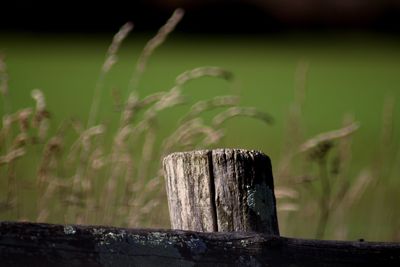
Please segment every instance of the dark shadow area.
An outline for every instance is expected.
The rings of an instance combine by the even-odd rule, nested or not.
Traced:
[[[297,31],[305,31],[318,32],[342,30],[357,30],[398,34],[400,30],[400,1],[384,0],[372,0],[368,1],[354,0],[324,0],[301,0],[295,1],[287,0],[277,1],[271,0],[267,1],[255,0],[246,1],[242,0],[227,1],[223,0],[214,1],[176,0],[159,1],[155,0],[148,1],[120,1],[91,3],[79,1],[59,1],[51,3],[40,1],[9,1],[1,4],[2,8],[0,19],[0,31],[59,32],[114,32],[119,26],[128,21],[134,21],[137,31],[154,31],[166,20],[175,8],[180,7],[184,8],[187,14],[177,31],[188,33],[235,33],[246,34],[273,33]]]

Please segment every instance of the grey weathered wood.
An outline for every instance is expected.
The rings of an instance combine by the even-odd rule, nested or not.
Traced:
[[[30,223],[1,222],[0,227],[0,266],[82,266],[86,267],[97,266],[213,266],[317,266],[333,266],[337,267],[348,266],[400,266],[400,243],[357,242],[343,241],[325,241],[297,239],[266,235],[261,233],[226,232],[222,233],[206,233],[185,231],[129,229],[97,226],[61,225]]]
[[[272,171],[270,160],[265,154],[257,151],[250,151],[239,149],[216,149],[173,153],[164,158],[164,166],[171,224],[173,229],[214,232],[242,231],[247,232],[254,231],[268,234],[279,235]]]
[[[164,159],[164,168],[166,176],[166,188],[168,197],[169,211],[172,229],[175,229],[212,232],[217,231],[216,221],[216,217],[213,200],[213,187],[212,174],[210,168],[211,161],[209,151],[203,150],[201,151],[175,153],[168,156]]]

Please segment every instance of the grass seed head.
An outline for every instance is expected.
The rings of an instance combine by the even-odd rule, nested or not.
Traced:
[[[150,57],[154,52],[156,48],[160,46],[166,39],[171,32],[172,32],[183,17],[184,13],[184,9],[176,9],[172,15],[168,20],[165,25],[162,26],[154,37],[147,42],[139,58],[135,69],[129,84],[128,89],[131,92],[136,90],[139,83],[140,78],[144,71],[147,65],[147,63]]]
[[[357,122],[353,122],[353,123],[347,126],[340,129],[320,134],[308,140],[301,145],[299,150],[300,152],[304,152],[309,151],[315,148],[320,151],[321,147],[317,147],[319,146],[326,147],[328,142],[338,139],[342,138],[354,133],[359,127],[359,123]]]
[[[222,112],[213,118],[213,124],[216,128],[217,127],[221,126],[227,120],[238,116],[242,116],[255,118],[260,120],[263,121],[268,124],[272,124],[273,120],[271,116],[270,115],[255,108],[251,107],[232,107]]]
[[[176,85],[180,87],[181,87],[189,81],[203,77],[213,77],[220,78],[224,79],[228,81],[232,80],[233,76],[231,72],[219,67],[201,67],[186,71],[176,77]]]

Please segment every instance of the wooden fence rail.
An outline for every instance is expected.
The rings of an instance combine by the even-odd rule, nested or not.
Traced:
[[[59,225],[27,223],[2,222],[0,226],[0,266],[160,266],[310,266],[400,266],[400,243],[390,243],[322,241],[287,238],[258,233],[246,232],[208,233],[174,230],[151,230],[129,229],[95,226]]]
[[[171,224],[175,230],[131,229],[97,226],[59,225],[32,223],[0,222],[0,266],[200,266],[400,266],[400,243],[376,242],[327,241],[299,239],[280,237],[277,218],[271,165],[268,157],[260,152],[234,149],[219,149],[177,153],[165,157],[164,164]]]

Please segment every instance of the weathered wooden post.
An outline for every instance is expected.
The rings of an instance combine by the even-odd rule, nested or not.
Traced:
[[[230,232],[234,231],[257,232],[275,235],[279,235],[272,171],[270,160],[265,154],[257,151],[250,151],[239,149],[216,149],[174,153],[167,156],[163,161],[166,180],[166,185],[171,223],[173,229],[188,230],[206,232]]]

